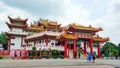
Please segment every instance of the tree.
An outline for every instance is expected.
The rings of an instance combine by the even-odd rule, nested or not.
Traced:
[[[118,45],[118,54],[120,57],[120,42]]]
[[[3,31],[0,35],[0,43],[4,44],[3,45],[3,47],[6,51],[7,49],[8,40],[6,38],[7,36]]]
[[[36,50],[36,49],[35,45],[33,48],[32,46],[32,50]]]
[[[7,44],[8,42],[7,38],[6,40],[6,35],[3,31],[0,35],[0,42],[3,43]]]
[[[118,54],[118,50],[116,45],[111,42],[106,42],[102,48],[102,53],[106,55],[105,56],[109,57],[112,56],[116,56],[114,55]]]

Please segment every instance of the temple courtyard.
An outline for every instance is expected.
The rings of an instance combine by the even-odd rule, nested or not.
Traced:
[[[88,62],[87,60],[83,59],[43,59],[37,60],[39,59],[27,60],[16,60],[7,59],[3,60],[0,60],[0,68],[120,68],[120,60],[116,60],[104,59],[98,59],[94,62],[96,63]]]

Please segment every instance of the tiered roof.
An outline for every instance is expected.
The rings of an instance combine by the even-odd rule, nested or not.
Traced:
[[[31,26],[26,29],[29,30],[41,30],[39,31],[43,30],[42,31],[46,29],[46,28],[50,29],[48,28],[58,28],[56,29],[60,28],[60,26],[61,24],[56,23],[58,22],[48,21],[48,19],[46,20],[41,19],[38,21],[34,21],[33,25],[32,23]]]
[[[78,38],[72,35],[74,34],[68,34],[67,32],[63,32],[65,33],[61,35],[56,37],[57,40],[59,40],[63,38],[68,39],[73,39],[71,40],[76,39]]]
[[[8,17],[11,23],[18,22],[22,22],[20,23],[26,24],[26,23],[28,19],[29,18],[25,19],[21,19],[20,17],[16,18],[11,18],[9,15]]]
[[[103,38],[98,35],[92,37],[93,41],[98,42],[104,42],[109,41],[109,38],[108,37],[104,38]]]
[[[26,28],[27,28],[28,25],[27,24],[23,25],[18,24],[14,24],[6,22],[6,24],[7,24],[9,28],[14,27]]]
[[[33,30],[37,31],[35,30],[40,31],[44,31],[44,29],[43,28],[35,27],[37,28],[33,27],[27,27],[27,29],[28,31]]]
[[[20,17],[16,18],[11,18],[9,15],[8,17],[10,21],[10,23],[6,22],[6,24],[7,24],[9,28],[14,27],[27,28],[28,24],[26,23],[28,19],[21,19]],[[20,24],[17,23],[18,21],[19,23]]]
[[[59,24],[56,22],[52,21],[48,21],[48,20],[49,19],[45,20],[40,19],[39,21],[39,25],[40,24],[47,28],[58,28],[62,25],[60,24]]]
[[[68,30],[71,28],[74,29],[82,30],[87,31],[91,31],[95,32],[102,31],[102,28],[95,28],[90,25],[88,27],[81,25],[80,25],[73,23],[74,24],[70,24]]]

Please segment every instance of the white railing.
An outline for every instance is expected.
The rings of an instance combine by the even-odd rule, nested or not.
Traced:
[[[50,46],[51,50],[56,49],[60,51],[64,51],[64,46],[53,46],[55,47],[51,47]]]
[[[62,32],[55,32],[49,31],[45,31],[43,32],[35,33],[31,35],[27,36],[27,39],[35,37],[41,36],[45,34],[54,36],[58,36],[64,33],[64,31]]]
[[[42,49],[40,50],[47,49],[45,50],[52,49],[50,50],[56,49],[60,51],[64,51],[64,46],[56,46],[50,47],[50,45],[43,47],[36,46],[37,50]],[[29,46],[25,47],[27,50],[32,50],[32,47],[34,46]]]
[[[23,32],[15,31],[10,31],[7,33],[12,34],[17,34],[28,35],[28,33],[27,32]]]
[[[44,32],[39,32],[41,33],[35,33],[26,37],[28,38],[26,39],[36,37],[44,35]]]

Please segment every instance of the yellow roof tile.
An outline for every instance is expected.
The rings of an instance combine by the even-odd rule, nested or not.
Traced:
[[[72,24],[71,24],[68,26],[76,29],[84,30],[95,31],[102,31],[102,28],[93,28],[90,24],[88,27],[80,25],[74,23]]]
[[[16,18],[11,18],[9,15],[8,17],[12,23],[12,21],[21,21],[26,22],[28,19],[29,18],[25,19],[21,19],[20,17]]]
[[[94,36],[92,37],[93,41],[97,41],[104,42],[109,41],[109,38],[108,37],[106,38],[99,37],[98,35],[96,36]]]
[[[33,27],[27,27],[27,30],[36,30],[43,31],[45,29],[41,28],[35,27],[37,28]]]

